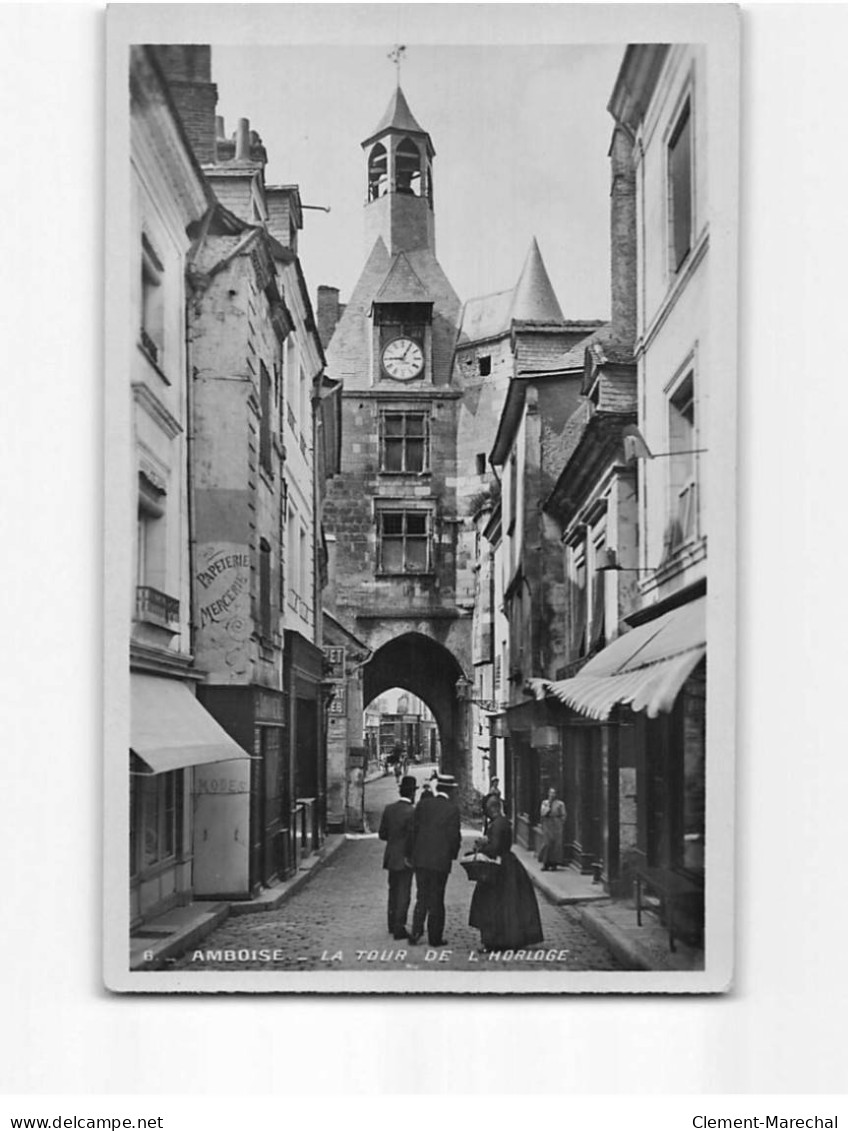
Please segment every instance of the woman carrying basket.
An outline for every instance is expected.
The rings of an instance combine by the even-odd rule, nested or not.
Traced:
[[[486,870],[488,874],[477,882],[471,901],[469,924],[480,931],[482,950],[489,951],[515,949],[541,943],[543,939],[539,910],[532,883],[520,862],[512,852],[512,827],[503,813],[501,798],[491,795],[486,799],[487,835],[474,843],[476,851],[492,861],[499,861]]]

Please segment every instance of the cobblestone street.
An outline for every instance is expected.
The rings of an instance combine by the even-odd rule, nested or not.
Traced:
[[[454,864],[446,890],[446,947],[434,952],[423,942],[415,947],[392,940],[386,930],[387,877],[381,866],[384,844],[374,836],[348,840],[301,890],[272,912],[230,918],[176,964],[182,970],[236,969],[313,970],[416,969],[493,970],[620,970],[616,959],[581,926],[567,909],[555,907],[538,896],[545,942],[527,954],[545,953],[545,960],[514,957],[506,962],[478,953],[479,934],[467,924],[472,887],[460,865]],[[398,797],[394,779],[386,777],[369,784],[366,791],[366,806],[370,828],[376,829],[383,806]],[[209,952],[228,951],[273,952],[241,955],[236,963]],[[471,847],[471,833],[463,843],[463,852]],[[427,776],[419,766],[415,771],[420,780]]]

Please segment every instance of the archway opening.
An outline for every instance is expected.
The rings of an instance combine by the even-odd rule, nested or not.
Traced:
[[[395,173],[396,185],[398,193],[421,196],[421,159],[418,147],[410,139],[406,138],[398,144],[395,156]]]
[[[380,769],[383,773],[402,773],[414,769],[439,767],[441,759],[441,744],[437,722],[431,710],[423,700],[403,688],[393,687],[375,698],[364,708],[363,731],[369,771]]]
[[[369,704],[392,689],[400,689],[421,700],[431,712],[437,729],[440,749],[439,763],[442,770],[455,775],[461,780],[465,778],[468,747],[466,731],[468,725],[467,704],[459,697],[457,684],[463,675],[462,668],[450,650],[436,640],[419,633],[406,633],[386,643],[376,650],[363,670],[363,702]]]
[[[372,201],[387,194],[388,188],[388,159],[387,150],[381,143],[377,143],[370,152],[368,167],[368,200]]]

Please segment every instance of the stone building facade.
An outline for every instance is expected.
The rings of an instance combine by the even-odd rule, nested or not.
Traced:
[[[195,236],[187,267],[193,290],[186,317],[191,411],[190,498],[194,644],[197,666],[207,673],[197,693],[208,710],[251,756],[248,772],[224,765],[195,782],[196,835],[206,846],[205,866],[195,863],[195,892],[206,897],[245,896],[297,870],[301,856],[319,847],[324,830],[324,704],[319,597],[321,570],[318,474],[331,473],[339,441],[330,406],[333,390],[323,380],[324,356],[296,249],[302,214],[297,186],[265,184],[266,153],[259,136],[243,118],[230,139],[214,113],[216,98],[208,46],[157,48],[158,57],[173,85],[187,141],[202,155],[202,172],[212,202]]]
[[[134,518],[133,573],[130,600],[130,923],[135,926],[197,895],[197,875],[210,863],[210,854],[198,833],[194,801],[204,777],[225,765],[243,779],[248,763],[247,755],[201,706],[195,692],[204,675],[194,662],[191,634],[190,511],[189,466],[190,429],[185,317],[190,290],[185,278],[191,241],[210,205],[208,187],[184,133],[167,83],[152,49],[133,48],[130,59],[130,302],[134,320],[129,362],[134,473],[129,508]]]
[[[675,931],[697,942],[704,920],[706,773],[705,761],[707,536],[710,523],[706,412],[716,331],[708,319],[709,221],[705,48],[689,45],[636,45],[626,50],[609,106],[616,123],[612,146],[613,320],[585,350],[582,400],[567,430],[563,470],[545,506],[563,534],[569,595],[566,611],[567,638],[559,677],[533,679],[528,688],[560,737],[561,758],[552,768],[571,808],[565,836],[573,859],[587,871],[597,869],[613,895],[629,895],[635,878],[674,910]]]

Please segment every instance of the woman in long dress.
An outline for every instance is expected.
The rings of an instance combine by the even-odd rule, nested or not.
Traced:
[[[566,814],[565,804],[556,797],[556,790],[550,787],[547,799],[541,803],[540,818],[543,837],[543,842],[538,854],[538,858],[543,867],[542,871],[555,871],[557,866],[565,863],[564,855],[563,836]]]
[[[512,830],[510,822],[504,815],[500,798],[491,795],[486,801],[486,815],[489,821],[487,835],[476,842],[476,850],[499,862],[497,877],[493,882],[478,882],[473,893],[468,924],[480,931],[482,948],[488,951],[512,949],[533,945],[544,941],[538,905],[531,880],[512,850]]]

